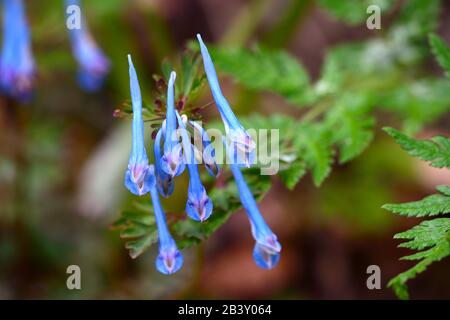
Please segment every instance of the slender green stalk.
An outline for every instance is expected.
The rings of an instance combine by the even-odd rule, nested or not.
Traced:
[[[263,39],[262,43],[266,46],[274,48],[278,48],[286,46],[293,36],[298,30],[297,29],[298,25],[302,22],[303,18],[307,13],[310,8],[314,2],[313,0],[292,0],[285,10],[284,14],[270,31],[266,35]]]
[[[236,17],[233,21],[227,32],[223,36],[220,42],[223,46],[232,45],[241,46],[245,44],[251,37],[270,6],[271,1],[267,0],[253,0],[241,9],[241,11]]]

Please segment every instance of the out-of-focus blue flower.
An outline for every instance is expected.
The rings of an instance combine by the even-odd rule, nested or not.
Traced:
[[[4,7],[3,24],[3,45],[0,60],[0,88],[3,94],[21,101],[26,101],[31,98],[33,86],[33,79],[35,72],[35,65],[31,50],[30,36],[29,27],[26,18],[24,5],[22,0],[3,0]]]
[[[165,128],[164,153],[160,161],[162,170],[172,177],[178,176],[184,171],[185,167],[184,160],[183,162],[182,147],[178,141],[177,126],[177,122],[175,113],[174,92],[174,84],[176,77],[176,72],[171,72],[168,84],[167,95],[167,103],[166,118],[164,128]]]
[[[158,159],[161,159],[161,140],[162,136],[163,128],[160,128],[157,133],[155,138],[154,149],[155,167],[156,181],[156,185],[159,192],[163,197],[169,197],[173,193],[174,189],[174,180],[171,176],[161,169]]]
[[[194,150],[184,123],[177,111],[176,113],[181,135],[184,153],[186,164],[188,168],[190,180],[189,181],[187,202],[186,205],[186,212],[191,219],[198,221],[204,221],[210,217],[213,209],[213,204],[211,200],[208,196],[202,183],[200,177],[194,154]]]
[[[192,127],[200,133],[202,140],[203,149],[202,152],[202,159],[206,169],[210,175],[214,177],[218,175],[220,171],[220,166],[216,163],[215,156],[215,150],[213,145],[207,133],[200,124],[194,121],[189,121]]]
[[[242,204],[246,211],[250,222],[252,234],[256,242],[253,253],[253,258],[258,266],[265,269],[271,269],[278,263],[280,256],[281,246],[277,239],[277,237],[271,230],[263,218],[259,210],[255,200],[238,166],[234,165],[229,165],[234,176],[238,189],[239,194]]]
[[[207,48],[202,40],[200,34],[196,34],[200,45],[201,53],[203,58],[204,68],[214,100],[219,111],[225,127],[226,133],[226,150],[230,153],[228,157],[235,165],[249,167],[255,162],[255,154],[256,144],[250,134],[245,130],[236,117],[231,108],[228,102],[222,93],[218,79],[217,74]]]
[[[154,171],[153,166],[149,165],[144,142],[144,125],[142,117],[142,99],[137,74],[132,62],[131,55],[128,55],[130,83],[130,89],[132,101],[133,112],[132,135],[132,148],[127,170],[125,176],[125,185],[131,193],[140,196],[145,194],[150,191],[151,187],[155,184]]]
[[[178,249],[174,240],[170,234],[167,226],[165,214],[162,208],[155,185],[150,189],[150,193],[153,203],[154,213],[158,231],[159,243],[159,254],[156,260],[156,267],[158,271],[164,274],[172,274],[178,271],[183,266],[183,257],[181,253]]]
[[[76,28],[69,30],[73,54],[79,65],[78,76],[78,81],[81,88],[89,92],[98,91],[103,85],[106,77],[110,69],[110,63],[108,59],[97,45],[89,31],[84,17],[81,17],[81,28]],[[80,7],[80,3],[79,0],[66,0],[66,7],[73,5]]]

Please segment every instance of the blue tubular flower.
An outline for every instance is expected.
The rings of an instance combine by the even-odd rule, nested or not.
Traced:
[[[253,258],[258,266],[265,269],[271,269],[277,264],[280,258],[281,244],[277,241],[277,237],[271,230],[264,220],[259,210],[255,200],[238,166],[234,165],[230,165],[230,167],[235,179],[242,204],[246,211],[251,225],[252,234],[256,242],[253,253]]]
[[[170,234],[167,225],[164,211],[163,211],[156,188],[152,187],[150,190],[150,194],[152,199],[153,204],[156,223],[157,225],[159,241],[159,254],[156,260],[156,267],[158,271],[164,274],[172,274],[178,271],[182,267],[183,263],[183,257],[181,253],[178,249],[174,240]]]
[[[137,75],[130,56],[128,55],[130,83],[130,89],[132,101],[133,111],[132,136],[132,148],[124,183],[127,188],[132,193],[139,196],[146,194],[155,183],[154,172],[153,166],[149,165],[144,143],[144,125],[142,117],[142,99]]]
[[[167,106],[165,126],[165,131],[164,154],[161,159],[161,169],[172,177],[178,176],[184,171],[185,165],[183,159],[182,150],[181,146],[178,142],[177,127],[177,122],[175,113],[174,96],[174,84],[176,77],[176,72],[171,72],[171,73],[168,85],[167,96]]]
[[[96,43],[89,32],[84,16],[81,20],[81,28],[76,28],[69,30],[73,54],[79,65],[78,76],[78,81],[81,88],[89,92],[98,91],[102,86],[110,68],[110,62]],[[66,0],[66,6],[75,5],[80,7],[80,4],[78,0]]]
[[[213,97],[223,120],[227,136],[227,145],[226,150],[231,152],[233,157],[229,157],[233,163],[241,166],[250,167],[255,161],[255,153],[256,143],[247,131],[242,126],[234,114],[227,100],[222,94],[217,75],[211,58],[207,48],[202,40],[201,36],[197,33],[197,37],[200,44],[201,53],[203,58],[204,66],[205,71]]]
[[[22,0],[3,0],[4,7],[3,28],[3,46],[0,58],[0,89],[5,94],[20,101],[26,101],[30,99],[32,93],[33,81],[35,70],[34,60],[32,54],[31,49],[29,29],[26,19],[24,6]]]
[[[211,200],[208,196],[204,187],[201,181],[197,165],[195,159],[193,147],[190,141],[190,139],[187,133],[185,124],[177,112],[176,112],[182,140],[186,164],[188,168],[190,180],[189,179],[188,196],[186,206],[186,212],[191,219],[198,221],[205,221],[211,215],[213,208],[213,204]]]
[[[173,193],[174,189],[174,182],[173,178],[161,169],[158,159],[161,159],[161,139],[163,130],[164,129],[160,128],[157,133],[155,140],[154,147],[155,168],[156,180],[156,185],[159,192],[163,197],[169,197]]]
[[[202,159],[204,163],[205,167],[210,175],[214,177],[218,175],[220,171],[220,166],[216,163],[215,158],[215,150],[207,133],[200,124],[194,121],[189,121],[193,128],[199,132],[202,138],[203,149],[202,152]]]

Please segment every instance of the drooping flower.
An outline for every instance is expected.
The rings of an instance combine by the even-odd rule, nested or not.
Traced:
[[[131,55],[128,55],[131,97],[133,110],[132,135],[132,147],[127,170],[125,176],[125,185],[130,192],[139,196],[143,195],[150,191],[151,187],[155,184],[154,172],[153,166],[150,166],[148,160],[144,143],[144,124],[142,116],[142,99],[136,71],[132,62]]]
[[[22,0],[3,0],[4,9],[3,22],[3,45],[0,60],[0,90],[6,95],[20,101],[27,101],[31,98],[33,87],[33,80],[35,72],[35,65],[31,50],[30,36],[29,27],[26,18],[24,5]]]
[[[203,128],[200,124],[194,121],[189,121],[189,123],[194,129],[198,131],[201,136],[202,140],[202,148],[203,146],[202,155],[202,161],[204,164],[207,171],[210,175],[214,177],[218,175],[220,171],[220,167],[217,163],[215,157],[215,150],[213,145],[207,132]]]
[[[174,84],[176,77],[176,72],[171,72],[168,85],[167,94],[167,107],[165,125],[164,153],[160,161],[162,170],[172,177],[178,176],[184,171],[185,167],[184,160],[183,162],[182,148],[178,141],[177,126],[177,122],[175,113],[174,94]]]
[[[197,34],[197,38],[200,44],[201,53],[203,58],[204,68],[213,97],[214,100],[219,111],[226,130],[226,150],[230,153],[228,157],[235,165],[249,167],[255,162],[255,154],[256,144],[251,136],[240,123],[233,112],[228,102],[222,93],[215,68],[207,48],[199,34]]]
[[[186,212],[191,219],[198,221],[204,221],[210,217],[213,209],[213,204],[206,191],[201,181],[200,176],[194,154],[193,147],[191,143],[190,138],[183,121],[177,111],[176,114],[180,129],[179,131],[181,135],[185,160],[189,174],[189,179],[188,194],[186,206]]]
[[[164,274],[172,274],[178,271],[183,266],[183,257],[170,233],[167,226],[166,218],[159,199],[158,192],[154,185],[150,190],[154,211],[155,218],[157,226],[159,242],[159,253],[155,263],[158,271]]]
[[[95,42],[88,28],[85,18],[81,15],[80,20],[81,23],[80,28],[73,28],[69,29],[69,33],[71,41],[72,49],[73,54],[79,65],[78,74],[78,81],[81,88],[89,92],[98,91],[103,85],[106,77],[110,69],[110,62],[103,52]],[[80,7],[80,0],[66,0],[66,7],[73,5]]]
[[[156,185],[159,192],[163,197],[169,197],[173,193],[174,189],[174,178],[161,169],[158,159],[161,159],[161,141],[163,130],[163,128],[160,128],[157,133],[154,144],[155,171],[156,179]]]
[[[252,234],[256,242],[253,253],[253,258],[258,266],[265,269],[271,269],[278,263],[280,256],[281,246],[277,239],[277,237],[266,223],[259,210],[256,202],[245,180],[239,167],[235,165],[231,164],[230,167],[236,182],[241,202],[247,213],[250,222]]]

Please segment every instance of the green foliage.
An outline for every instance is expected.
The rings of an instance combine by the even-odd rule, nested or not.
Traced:
[[[392,128],[384,128],[385,131],[395,139],[398,144],[412,156],[430,162],[431,166],[439,168],[445,167],[450,168],[450,139],[440,136],[433,137],[429,140],[418,140],[411,138]]]
[[[365,21],[369,15],[367,13],[367,8],[371,5],[378,5],[383,13],[391,8],[395,2],[394,0],[369,0],[351,1],[329,0],[318,0],[319,4],[325,8],[333,14],[337,18],[341,20],[350,24],[359,24]]]
[[[431,34],[430,33],[429,39],[432,50],[438,62],[442,68],[446,71],[446,75],[449,76],[450,68],[450,49],[448,45],[439,37],[437,35]]]
[[[427,197],[419,201],[415,201],[406,203],[396,204],[387,204],[383,206],[383,208],[392,212],[407,216],[413,216],[418,217],[438,215],[444,213],[450,212],[450,199],[448,195],[440,194],[435,194]]]
[[[145,203],[139,202],[134,202],[130,209],[122,211],[121,217],[112,225],[113,229],[119,230],[121,238],[126,239],[125,247],[129,250],[130,257],[134,259],[140,255],[153,244],[157,242],[157,230],[155,220],[153,215],[149,214],[149,212],[153,212],[153,207],[147,200]]]
[[[418,251],[417,253],[403,257],[404,260],[419,260],[417,264],[408,270],[396,276],[389,282],[388,286],[393,288],[397,295],[403,299],[407,299],[409,296],[406,284],[408,280],[415,278],[417,274],[426,270],[429,265],[450,255],[450,218],[436,218],[432,220],[424,221],[418,225],[407,231],[395,235],[393,238],[407,240],[399,246]],[[448,156],[450,152],[450,146],[449,139],[442,137],[435,137],[429,140],[419,140],[413,139],[391,128],[383,129],[394,138],[401,147],[407,151],[411,155],[430,162],[431,166],[450,168],[450,164]],[[401,215],[419,217],[442,215],[450,212],[450,186],[438,186],[437,189],[440,193],[428,196],[421,200],[407,203],[397,204],[386,204],[382,208]]]
[[[301,64],[293,57],[285,51],[260,48],[253,50],[249,50],[242,48],[213,48],[211,52],[217,68],[226,73],[231,75],[240,83],[253,90],[269,90],[280,95],[290,102],[297,105],[302,105],[310,101],[311,95],[309,85],[309,76]]]
[[[418,76],[415,71],[420,67],[427,50],[423,36],[434,29],[436,23],[428,22],[437,20],[439,1],[432,0],[424,2],[413,0],[406,2],[392,28],[380,37],[376,37],[363,42],[340,45],[329,50],[323,65],[321,76],[316,83],[310,86],[304,70],[293,57],[285,56],[282,63],[274,59],[274,51],[225,48],[215,48],[213,52],[217,68],[232,77],[245,87],[254,90],[270,90],[276,92],[290,102],[310,109],[300,122],[308,124],[321,132],[322,141],[319,149],[307,156],[309,160],[302,164],[296,163],[296,176],[301,177],[304,172],[303,167],[316,167],[313,174],[316,185],[320,184],[329,172],[332,144],[339,148],[339,163],[345,163],[362,153],[372,140],[375,118],[372,112],[378,109],[395,114],[403,123],[404,129],[408,132],[416,132],[426,124],[435,120],[450,108],[450,98],[447,93],[450,89],[450,83],[441,79]],[[339,1],[323,1],[330,7],[342,8],[362,5]],[[306,130],[302,125],[295,128],[302,134]],[[314,150],[303,142],[303,149]],[[292,178],[289,184],[292,188],[296,179]],[[296,71],[281,72],[285,68]],[[280,177],[287,177],[282,170]],[[279,67],[273,65],[276,61]]]
[[[418,131],[425,125],[434,121],[447,111],[450,105],[450,99],[448,93],[450,89],[450,82],[445,79],[424,78],[419,80],[409,81],[381,95],[381,99],[385,104],[381,107],[385,110],[394,112],[399,118],[403,119],[403,129],[409,133],[414,133]]]
[[[270,117],[270,118],[257,115],[242,119],[243,124],[248,128],[259,129],[259,128],[278,129],[281,140],[279,149],[280,157],[280,177],[289,189],[293,189],[305,172],[310,169],[315,186],[319,186],[330,173],[334,154],[333,143],[331,133],[328,128],[320,124],[310,124],[297,121],[286,115],[277,114]]]
[[[332,131],[334,141],[339,145],[340,149],[339,162],[344,163],[350,161],[364,151],[373,139],[373,130],[375,122],[375,118],[368,114],[368,108],[371,104],[370,97],[366,95],[356,96],[349,94],[344,94],[336,103],[335,107],[326,114],[326,124]]]
[[[405,28],[409,36],[423,43],[426,43],[424,37],[435,30],[439,19],[439,11],[441,4],[441,0],[430,0],[426,1],[418,0],[408,0],[404,5],[397,20],[397,25]]]
[[[391,279],[388,286],[393,288],[396,294],[402,299],[408,299],[409,297],[406,282],[411,279],[415,278],[417,274],[426,270],[429,265],[442,259],[450,255],[450,218],[435,218],[437,219],[422,222],[422,223],[405,232],[396,234],[394,238],[399,239],[404,239],[409,241],[399,246],[415,250],[421,250],[418,253],[403,257],[402,260],[419,260],[419,262],[413,267]]]
[[[304,125],[298,130],[295,144],[298,148],[300,154],[303,154],[307,168],[311,170],[313,181],[316,186],[320,186],[324,180],[330,173],[333,160],[334,151],[332,147],[332,138],[329,131],[321,126],[315,125]]]
[[[283,169],[279,172],[279,176],[282,181],[289,190],[293,190],[302,177],[306,174],[306,164],[303,160],[299,159],[297,159],[291,163],[287,168]]]

